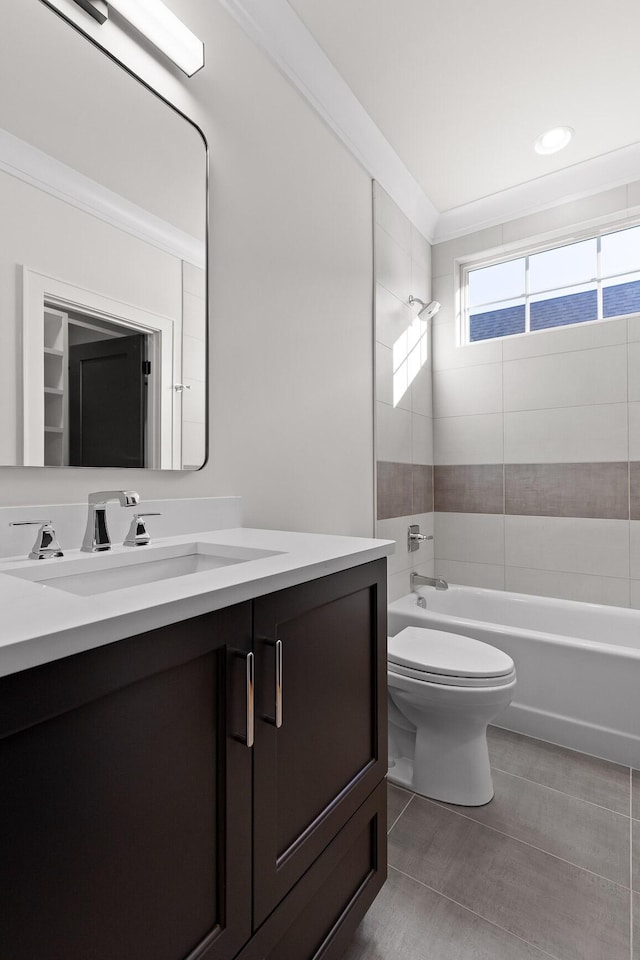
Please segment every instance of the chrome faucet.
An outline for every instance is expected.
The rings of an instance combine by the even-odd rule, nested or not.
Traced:
[[[111,549],[111,542],[106,521],[106,504],[111,501],[117,501],[124,507],[133,507],[139,503],[139,495],[134,491],[100,491],[88,494],[88,513],[87,526],[81,550],[85,552],[99,552]]]
[[[410,576],[410,587],[412,592],[416,591],[417,586],[423,585],[432,586],[437,590],[448,590],[448,585],[447,581],[441,578],[434,578],[421,575],[413,571]]]

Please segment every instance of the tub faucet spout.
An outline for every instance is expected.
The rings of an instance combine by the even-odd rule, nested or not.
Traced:
[[[433,586],[437,590],[448,590],[448,585],[447,581],[441,578],[435,578],[424,576],[414,572],[412,572],[410,576],[410,583],[411,591],[415,592],[417,587],[421,585]]]

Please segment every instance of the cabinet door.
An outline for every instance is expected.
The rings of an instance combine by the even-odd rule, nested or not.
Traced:
[[[229,960],[250,936],[250,826],[251,752],[243,743],[246,656],[250,649],[250,608],[247,604],[163,628],[0,680],[0,953],[12,960],[142,960],[206,960]]]
[[[254,646],[256,657],[256,722],[254,764],[254,926],[259,926],[386,774],[386,561],[381,560],[267,596],[254,602]],[[277,680],[282,679],[281,717],[277,717]],[[283,674],[278,679],[276,666],[281,652]]]

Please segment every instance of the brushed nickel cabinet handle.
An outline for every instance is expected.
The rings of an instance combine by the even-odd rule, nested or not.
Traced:
[[[251,748],[254,744],[254,688],[255,684],[254,675],[254,656],[253,652],[249,652],[246,657],[246,672],[245,676],[246,682],[246,747]]]
[[[283,649],[281,640],[277,640],[275,643],[275,722],[276,729],[282,727],[283,719]]]

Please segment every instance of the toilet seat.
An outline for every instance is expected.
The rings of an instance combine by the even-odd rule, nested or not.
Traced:
[[[515,679],[515,666],[512,659],[505,653],[487,644],[470,637],[427,628],[409,626],[388,639],[388,667],[391,672],[425,682],[468,687],[493,687],[507,685]]]

